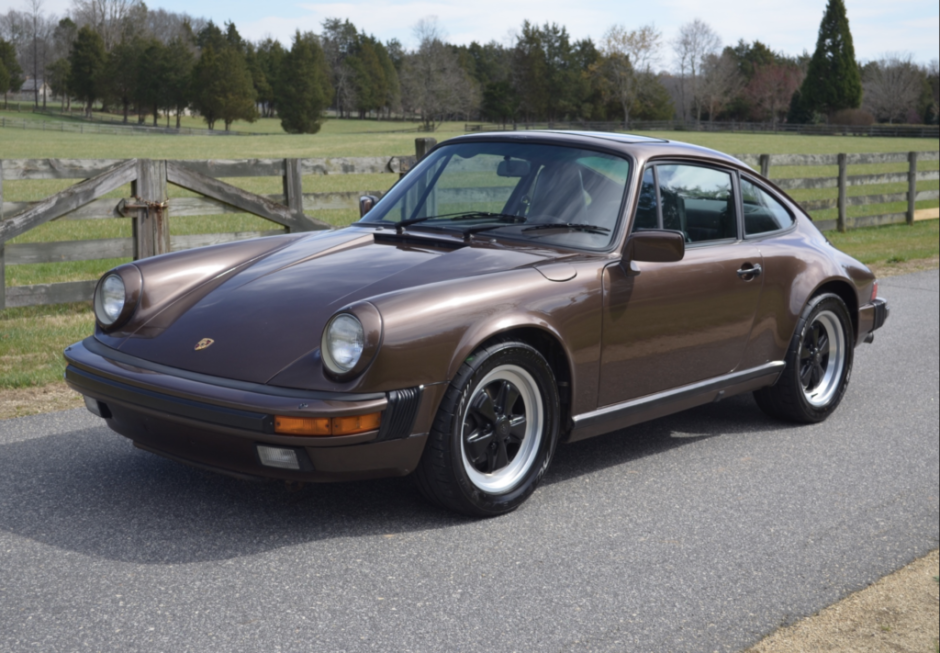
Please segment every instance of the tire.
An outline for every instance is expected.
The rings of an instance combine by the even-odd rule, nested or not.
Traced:
[[[839,295],[823,294],[813,298],[804,309],[787,352],[785,369],[775,385],[757,390],[754,395],[758,405],[769,416],[788,421],[802,423],[819,423],[830,416],[842,400],[851,376],[854,352],[854,331],[847,307]]]
[[[429,501],[442,507],[474,517],[498,516],[514,510],[532,494],[546,471],[553,455],[559,431],[559,398],[554,375],[547,361],[537,350],[524,343],[505,341],[490,345],[478,351],[463,364],[442,400],[416,474],[417,487]]]

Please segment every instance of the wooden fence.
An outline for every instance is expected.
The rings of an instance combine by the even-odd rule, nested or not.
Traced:
[[[431,138],[418,138],[414,156],[316,159],[271,159],[194,161],[34,159],[0,161],[0,308],[90,300],[96,283],[92,280],[4,288],[5,265],[14,265],[114,258],[142,258],[162,253],[292,231],[323,229],[332,226],[307,215],[330,209],[357,209],[360,194],[384,195],[382,190],[323,193],[303,193],[303,176],[310,175],[405,173],[435,142]],[[917,190],[917,182],[940,181],[940,170],[918,171],[917,162],[938,161],[938,151],[914,153],[813,155],[738,155],[739,159],[770,177],[780,166],[836,166],[839,172],[836,177],[770,178],[783,189],[837,189],[838,198],[805,200],[800,204],[809,212],[838,209],[837,220],[816,221],[820,229],[838,229],[907,222],[939,216],[940,209],[917,210],[916,203],[940,199],[940,190]],[[41,243],[4,243],[50,220],[79,220],[122,217],[134,220],[133,237],[127,238]],[[169,216],[213,216],[226,213],[251,213],[275,223],[278,228],[268,231],[169,236]],[[76,179],[85,180],[40,202],[3,202],[3,180]],[[284,193],[262,197],[222,181],[218,178],[281,176]],[[907,211],[854,218],[847,217],[847,207],[895,203],[907,202]],[[848,176],[845,171],[849,165],[907,163],[907,172]],[[907,192],[848,197],[847,189],[851,186],[907,183]],[[168,183],[199,193],[199,197],[167,198]],[[116,198],[103,197],[131,182],[133,197]]]
[[[939,161],[940,151],[922,152],[862,154],[803,155],[782,154],[778,155],[737,155],[739,159],[757,170],[784,190],[810,190],[837,189],[838,198],[805,200],[798,203],[810,214],[831,209],[838,209],[837,219],[816,221],[817,226],[824,231],[902,223],[913,224],[914,220],[936,218],[940,213],[937,209],[916,210],[916,203],[940,199],[940,190],[917,190],[917,182],[940,181],[940,170],[918,171],[918,162]],[[838,174],[834,177],[817,176],[794,178],[774,178],[771,170],[790,166],[837,166]],[[846,215],[848,207],[888,204],[904,202],[908,205],[906,211],[851,218]],[[907,172],[860,175],[847,175],[847,166],[867,164],[908,164]],[[899,193],[848,196],[848,187],[881,185],[906,183],[908,187],[905,192]]]
[[[406,173],[433,143],[433,139],[417,139],[416,155],[350,158],[221,160],[84,160],[44,159],[0,161],[0,308],[84,301],[93,297],[94,280],[5,287],[5,265],[91,260],[106,258],[143,258],[167,252],[288,232],[328,229],[331,225],[306,215],[320,210],[357,208],[360,194],[384,195],[382,190],[304,194],[302,186],[304,175]],[[53,220],[81,220],[125,218],[133,219],[133,237],[127,238],[41,243],[6,243],[17,236]],[[169,236],[169,216],[206,216],[226,213],[250,213],[275,223],[280,228],[268,231]],[[85,180],[39,202],[3,202],[3,181],[76,178]],[[261,196],[219,180],[223,178],[281,176],[284,194]],[[199,193],[199,197],[168,198],[168,183]],[[103,197],[129,183],[132,197],[118,198]]]

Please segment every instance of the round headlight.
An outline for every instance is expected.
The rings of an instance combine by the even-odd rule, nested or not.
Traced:
[[[126,300],[126,290],[122,278],[117,274],[110,274],[102,281],[95,298],[95,308],[96,316],[102,325],[112,325],[122,313]]]
[[[364,330],[359,320],[351,314],[343,313],[332,319],[325,331],[321,349],[324,362],[329,370],[337,374],[342,374],[352,370],[359,361],[364,349]]]

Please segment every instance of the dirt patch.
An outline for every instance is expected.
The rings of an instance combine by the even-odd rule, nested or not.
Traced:
[[[940,572],[940,555],[936,550],[927,556],[882,579],[865,589],[789,627],[780,629],[744,653],[822,653],[826,652],[865,653],[935,653],[940,645],[940,608],[937,577]]]
[[[52,383],[44,386],[14,389],[8,389],[0,390],[0,419],[6,419],[79,407],[84,406],[82,396],[69,388],[63,383]]]
[[[906,274],[933,269],[940,267],[940,257],[931,257],[933,258],[915,259],[894,263],[882,262],[868,265],[878,278],[882,278]]]

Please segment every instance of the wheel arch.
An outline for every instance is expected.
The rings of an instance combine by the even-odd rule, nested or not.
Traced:
[[[804,306],[817,297],[824,294],[834,294],[840,297],[846,305],[853,327],[853,340],[857,336],[859,326],[858,322],[859,302],[855,288],[848,281],[837,279],[831,279],[820,285],[810,296]]]
[[[465,352],[455,358],[450,375],[451,379],[467,355],[479,349],[501,341],[517,341],[531,346],[544,356],[556,378],[561,402],[561,429],[564,433],[568,428],[574,379],[571,355],[564,345],[561,338],[557,333],[543,325],[520,323],[490,333],[484,337],[477,339],[472,346],[468,346],[467,341],[463,342],[458,352]]]

